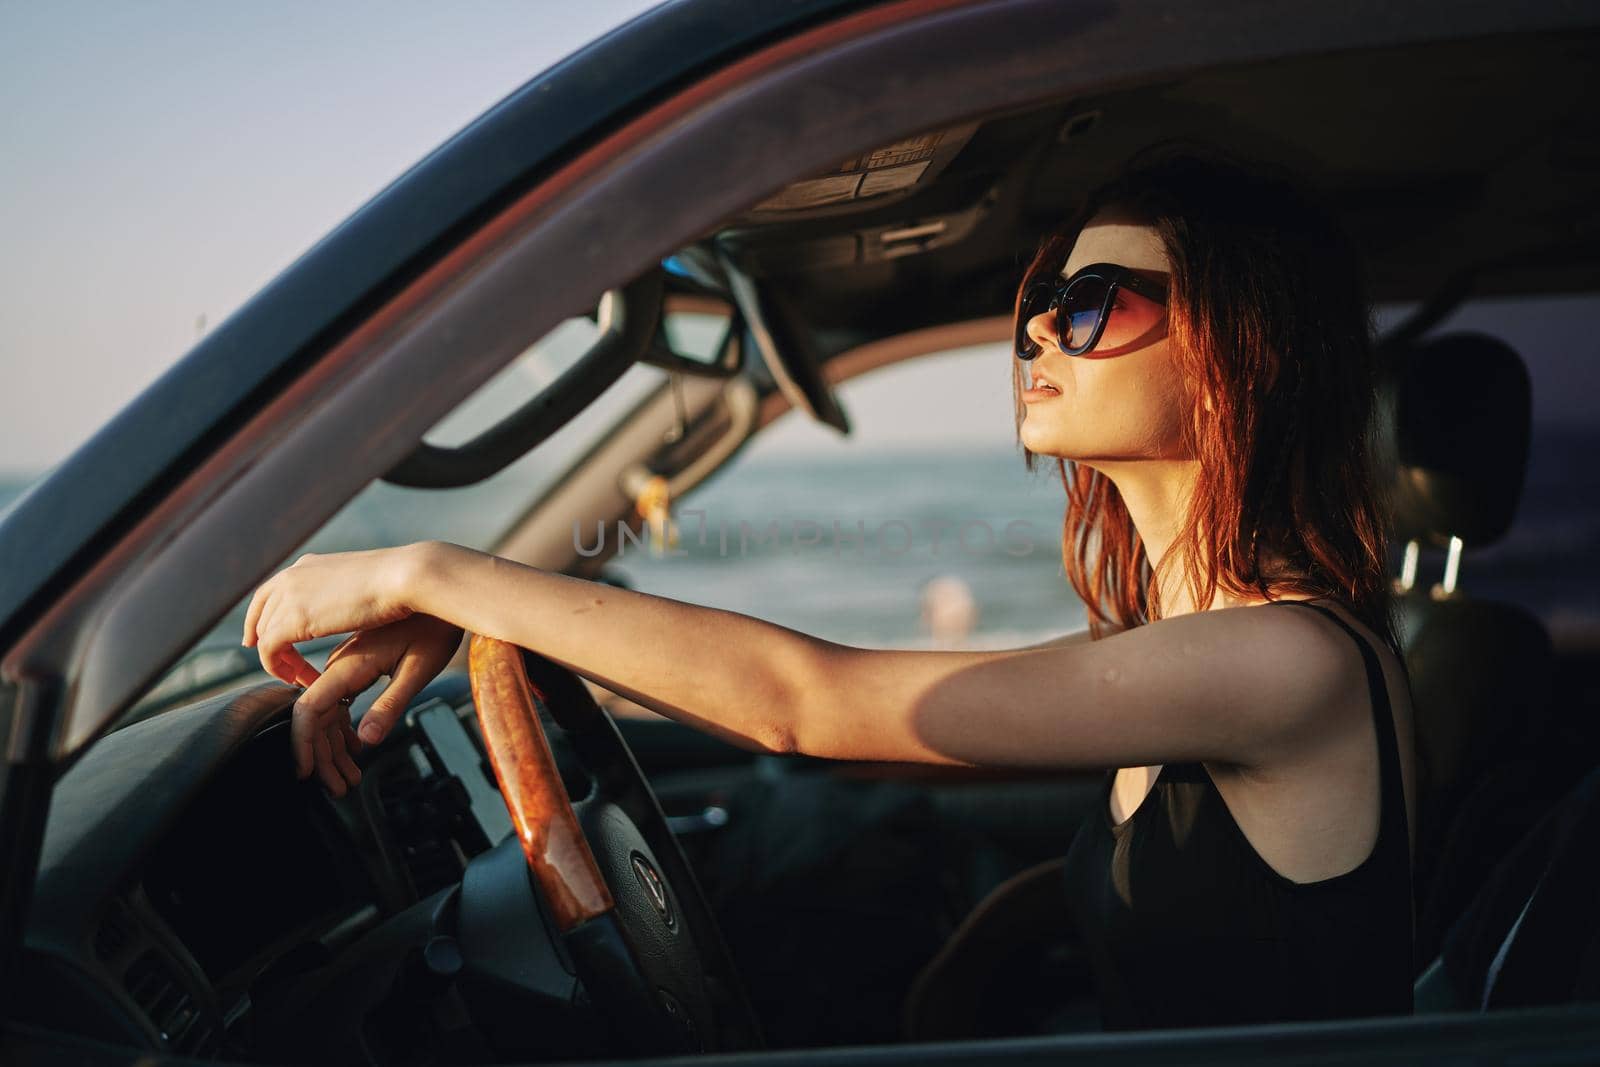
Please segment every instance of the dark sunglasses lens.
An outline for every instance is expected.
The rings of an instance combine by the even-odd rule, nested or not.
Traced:
[[[1068,351],[1085,349],[1093,336],[1105,303],[1109,283],[1099,277],[1089,276],[1074,281],[1067,289],[1058,312],[1058,329],[1061,334],[1061,346]]]

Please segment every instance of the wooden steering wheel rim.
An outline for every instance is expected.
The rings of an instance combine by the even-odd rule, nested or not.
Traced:
[[[616,908],[567,794],[538,714],[550,705],[544,695],[529,679],[518,645],[474,633],[469,645],[469,674],[473,700],[490,761],[531,872],[539,884],[561,934]]]
[[[469,646],[469,679],[484,745],[531,875],[582,982],[612,1023],[622,1045],[638,1052],[730,1051],[765,1047],[761,1027],[712,912],[656,798],[620,731],[570,670],[508,642],[474,634]],[[592,782],[591,793],[574,807],[551,750],[541,712],[560,726]]]

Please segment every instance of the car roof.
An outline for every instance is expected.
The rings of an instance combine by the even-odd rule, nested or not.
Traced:
[[[821,359],[882,337],[1009,312],[1025,260],[1043,235],[1070,219],[1089,192],[1152,140],[1152,131],[1289,167],[1339,215],[1364,257],[1372,299],[1379,303],[1426,300],[1458,284],[1475,296],[1590,292],[1600,289],[1596,197],[1600,192],[1600,123],[1594,122],[1594,71],[1600,68],[1600,33],[1568,30],[1426,42],[1196,69],[1154,81],[1046,102],[952,131],[966,146],[924,188],[884,206],[872,200],[791,212],[750,211],[716,239],[739,249],[750,273],[780,279],[783,293],[813,330]],[[889,238],[943,224],[947,240],[912,237],[925,246],[906,256]]]

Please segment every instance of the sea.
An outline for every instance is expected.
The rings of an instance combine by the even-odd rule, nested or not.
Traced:
[[[602,573],[619,584],[677,599],[747,614],[830,640],[871,647],[1012,647],[1080,629],[1088,616],[1064,576],[1060,557],[1064,492],[1050,464],[1028,473],[1014,450],[886,453],[760,454],[738,459],[672,507],[671,525],[634,539],[591,523],[574,526],[574,545],[583,553],[623,545]],[[1507,536],[1491,546],[1466,546],[1457,585],[1470,595],[1515,601],[1534,611],[1559,638],[1600,639],[1600,433],[1550,424],[1536,426],[1517,521]],[[536,481],[523,476],[451,493],[409,491],[379,484],[360,495],[303,549],[333,551],[435,538],[484,547],[526,502]],[[215,630],[204,644],[237,647],[241,604]],[[33,478],[0,478],[0,521]],[[1429,548],[1422,555],[1421,581],[1435,583],[1443,572],[1444,552]]]

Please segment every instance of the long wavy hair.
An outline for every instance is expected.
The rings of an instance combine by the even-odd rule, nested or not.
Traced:
[[[1196,605],[1209,605],[1218,590],[1272,600],[1289,591],[1338,599],[1398,653],[1389,571],[1389,509],[1375,476],[1378,367],[1361,259],[1332,212],[1285,172],[1205,148],[1166,146],[1137,156],[1116,178],[1091,193],[1071,222],[1044,237],[1018,288],[1014,318],[1029,280],[1059,271],[1087,220],[1103,207],[1154,228],[1169,260],[1169,349],[1190,389],[1192,413],[1181,434],[1199,465],[1191,505],[1160,571],[1179,566]],[[1116,485],[1096,469],[1054,456],[1067,493],[1062,545],[1065,574],[1088,609],[1092,638],[1161,618],[1160,583]],[[1012,360],[1018,437],[1023,416],[1024,366]],[[1037,457],[1024,446],[1025,463],[1031,472]]]

